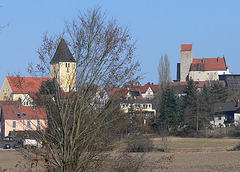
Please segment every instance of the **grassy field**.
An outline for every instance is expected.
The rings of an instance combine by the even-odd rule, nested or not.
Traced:
[[[207,148],[205,149],[214,148],[221,148],[230,149],[234,147],[240,143],[240,139],[222,138],[183,138],[173,137],[169,137],[168,141],[169,143],[169,148],[172,149],[198,149]],[[156,138],[152,139],[155,146],[155,147],[160,148],[162,147],[162,142],[160,138]]]

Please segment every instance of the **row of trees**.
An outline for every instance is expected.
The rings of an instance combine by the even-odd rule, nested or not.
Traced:
[[[225,102],[228,97],[228,93],[227,88],[218,81],[211,81],[209,87],[204,86],[202,90],[198,90],[193,80],[189,80],[184,90],[184,96],[176,97],[174,93],[169,84],[169,76],[165,76],[169,73],[169,61],[167,55],[166,54],[164,59],[162,55],[159,65],[159,91],[156,97],[156,101],[158,110],[158,116],[155,122],[162,132],[164,130],[176,129],[176,127],[185,125],[192,129],[197,131],[202,128],[209,126],[209,122],[213,116],[213,108],[214,103],[221,102]]]

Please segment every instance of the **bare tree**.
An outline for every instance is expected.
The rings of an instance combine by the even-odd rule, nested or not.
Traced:
[[[160,135],[162,139],[163,149],[163,151],[167,151],[169,142],[169,124],[167,124],[167,121],[163,121],[161,117],[162,105],[163,97],[168,85],[171,80],[170,73],[170,62],[166,53],[163,58],[163,54],[160,59],[158,68],[159,80],[159,88],[158,93],[155,100],[156,101],[157,109],[157,119],[155,120],[157,124],[158,128],[158,130],[157,130]]]
[[[170,71],[170,62],[168,58],[168,56],[166,53],[163,58],[163,55],[162,55],[160,60],[159,63],[158,69],[159,79],[159,84],[163,86],[163,87],[167,85],[171,80]]]
[[[7,24],[2,26],[1,24],[0,27],[0,33],[2,30],[3,29],[9,25],[10,23],[10,22]],[[2,7],[1,5],[0,8]]]
[[[106,157],[106,152],[114,147],[116,136],[123,124],[124,116],[121,111],[118,103],[110,100],[101,106],[97,106],[95,100],[96,94],[103,91],[108,87],[119,87],[125,84],[137,82],[140,77],[136,74],[140,69],[139,63],[134,61],[134,55],[135,45],[131,37],[127,28],[121,28],[115,19],[106,20],[107,17],[101,12],[100,8],[94,8],[93,10],[89,10],[85,13],[79,12],[77,19],[71,22],[66,22],[66,31],[59,35],[54,37],[48,37],[45,33],[42,46],[38,49],[40,63],[35,66],[30,63],[28,71],[35,76],[47,76],[50,72],[50,61],[53,57],[59,41],[64,37],[71,50],[76,62],[76,88],[71,90],[67,93],[63,93],[58,84],[57,80],[53,80],[56,89],[53,98],[48,95],[38,95],[39,106],[43,106],[46,110],[48,117],[48,127],[47,132],[43,132],[42,136],[49,154],[52,156],[48,159],[58,171],[95,171],[100,168]]]

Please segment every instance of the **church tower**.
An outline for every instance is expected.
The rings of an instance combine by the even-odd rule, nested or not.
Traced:
[[[188,81],[189,77],[189,72],[191,64],[193,60],[193,45],[191,44],[181,44],[180,57],[180,81]]]
[[[66,92],[67,92],[71,90],[75,90],[76,88],[76,62],[69,49],[64,39],[61,39],[61,40],[57,48],[53,58],[52,58],[50,63],[51,65],[51,77],[57,79],[57,81],[59,84],[60,88],[64,89],[62,90]]]

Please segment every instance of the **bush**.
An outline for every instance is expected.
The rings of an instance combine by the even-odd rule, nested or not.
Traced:
[[[233,151],[239,151],[240,149],[240,142],[238,145],[233,148]]]
[[[152,150],[153,150],[154,146],[152,141],[148,139],[146,139],[140,138],[142,139],[138,139],[128,144],[127,150],[130,152],[148,152]]]

